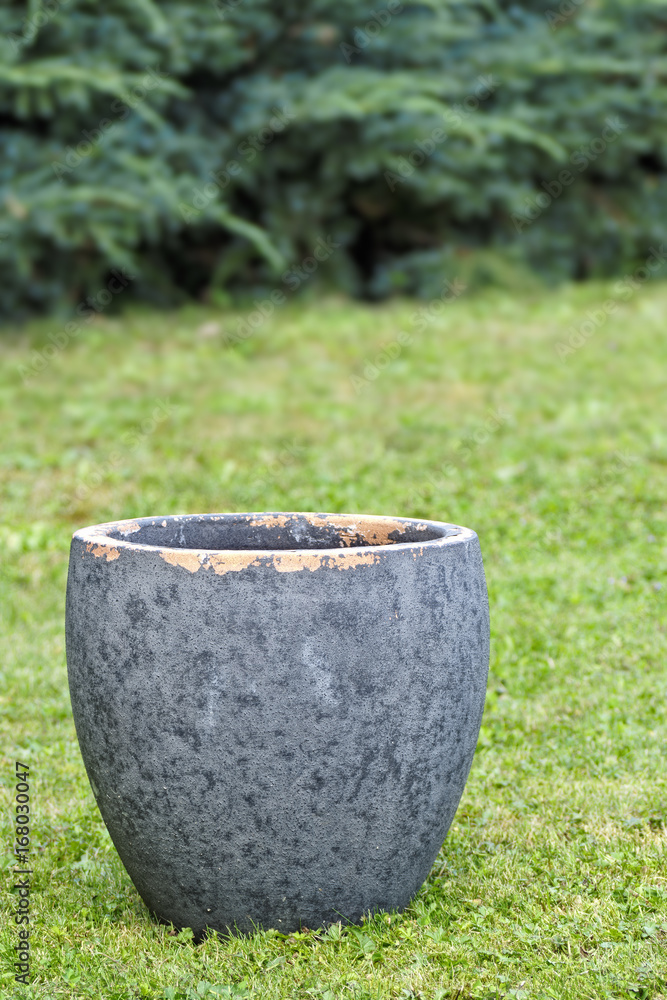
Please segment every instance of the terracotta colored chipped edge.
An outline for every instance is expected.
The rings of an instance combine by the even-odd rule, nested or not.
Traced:
[[[365,529],[367,536],[377,543],[368,547],[312,549],[258,550],[215,550],[168,548],[107,537],[103,531],[112,529],[128,537],[142,527],[136,520],[109,522],[77,530],[72,537],[85,542],[85,551],[95,557],[115,561],[124,549],[157,553],[165,562],[194,573],[202,569],[212,569],[216,575],[242,571],[251,566],[271,567],[279,572],[313,571],[323,567],[344,570],[377,563],[387,551],[412,551],[415,559],[424,552],[425,547],[437,547],[469,540],[476,534],[472,529],[441,522],[381,515],[366,515],[324,514],[309,512],[288,512],[278,514],[268,513],[263,520],[264,525],[283,527],[296,514],[323,520],[342,531],[350,533]],[[389,534],[408,523],[416,530],[428,530],[432,527],[457,528],[457,532],[421,543],[417,542],[397,543],[388,538]],[[168,515],[140,519],[151,523],[164,522],[170,519],[197,517],[203,515]],[[244,515],[248,521],[256,520],[263,512]],[[213,520],[222,519],[224,515],[207,515]],[[372,525],[377,530],[369,536]]]

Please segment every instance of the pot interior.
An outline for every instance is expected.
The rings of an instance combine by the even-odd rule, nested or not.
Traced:
[[[372,546],[402,543],[421,543],[438,539],[458,532],[449,526],[398,518],[365,515],[280,513],[265,514],[212,514],[140,519],[131,525],[123,524],[112,526],[104,532],[107,537],[128,541],[132,544],[158,546],[162,548],[219,550],[248,550],[317,549]]]

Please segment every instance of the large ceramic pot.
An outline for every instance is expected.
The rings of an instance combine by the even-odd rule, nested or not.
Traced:
[[[483,710],[488,665],[489,631],[487,595],[478,538],[472,530],[444,523],[362,515],[257,513],[154,517],[99,525],[76,531],[72,540],[67,597],[67,653],[71,698],[78,739],[94,795],[119,855],[145,903],[158,918],[195,931],[273,927],[285,932],[339,920],[356,922],[368,911],[404,907],[424,881],[453,819],[470,769]]]

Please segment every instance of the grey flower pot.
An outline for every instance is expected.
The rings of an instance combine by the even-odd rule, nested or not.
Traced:
[[[73,534],[67,596],[67,654],[71,700],[81,751],[96,800],[119,855],[145,903],[158,918],[201,935],[207,929],[248,931],[257,926],[288,930],[358,920],[368,911],[404,907],[424,881],[454,817],[469,772],[482,716],[488,667],[489,625],[486,586],[477,535],[469,529],[443,523],[384,517],[330,514],[223,514],[145,518],[94,526]]]

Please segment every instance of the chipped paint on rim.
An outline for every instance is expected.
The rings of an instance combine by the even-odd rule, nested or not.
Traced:
[[[118,522],[118,530],[123,536],[141,531],[141,525],[136,521],[125,521],[123,522]],[[166,527],[166,521],[164,523]]]
[[[114,544],[106,544],[102,541],[89,541],[86,545],[86,551],[93,554],[96,558],[103,557],[108,561],[113,561],[120,556],[119,548]]]
[[[109,561],[117,560],[124,550],[156,554],[167,563],[192,573],[212,569],[216,575],[242,571],[250,567],[271,568],[280,573],[308,570],[312,572],[320,568],[344,570],[377,563],[391,553],[411,552],[415,560],[426,550],[469,541],[477,535],[471,529],[443,522],[388,516],[335,514],[304,512],[255,512],[246,514],[174,515],[110,522],[79,529],[72,537],[86,543],[86,552]],[[268,527],[286,527],[295,516],[305,518],[314,526],[322,522],[338,531],[342,547],[298,549],[205,549],[143,544],[125,538],[146,526],[166,527],[170,524],[203,519],[214,521],[225,520],[226,517]],[[414,532],[442,531],[440,536],[423,541],[397,542],[390,535],[409,528]],[[367,545],[353,545],[360,535]],[[123,538],[109,537],[112,531]]]
[[[359,547],[352,551],[336,549],[328,550],[275,550],[264,553],[260,550],[228,550],[212,553],[202,550],[157,549],[161,558],[172,565],[177,565],[193,573],[201,569],[212,569],[216,575],[223,575],[229,572],[238,572],[250,567],[270,567],[281,573],[324,568],[346,570],[362,565],[370,565],[378,562],[381,558],[381,554],[373,549]]]

